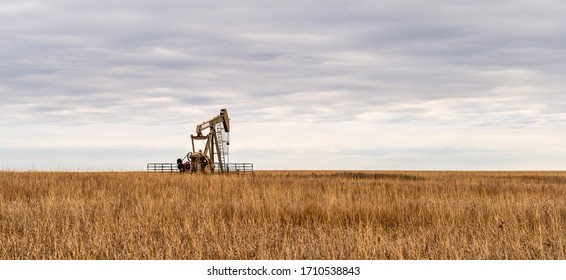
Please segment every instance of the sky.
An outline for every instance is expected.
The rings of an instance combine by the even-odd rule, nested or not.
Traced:
[[[1,0],[0,9],[0,170],[46,170],[59,171],[144,170],[148,162],[173,162],[190,151],[190,137],[196,125],[217,115],[222,108],[227,108],[231,119],[230,162],[252,162],[257,170],[287,169],[343,170],[566,170],[566,12],[566,2],[558,0],[476,1],[303,0],[299,1],[261,0],[230,1],[142,0]]]

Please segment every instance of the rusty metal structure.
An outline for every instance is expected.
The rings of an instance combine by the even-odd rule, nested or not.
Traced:
[[[229,149],[230,141],[229,137],[230,129],[230,120],[227,109],[221,109],[219,114],[211,119],[196,126],[196,135],[191,134],[191,138],[192,150],[183,158],[177,159],[177,163],[147,163],[147,172],[177,172],[200,173],[205,174],[218,173],[223,174],[227,173],[248,174],[253,174],[253,164],[249,163],[229,163]],[[195,141],[206,141],[204,145],[204,151],[201,149],[196,150]]]

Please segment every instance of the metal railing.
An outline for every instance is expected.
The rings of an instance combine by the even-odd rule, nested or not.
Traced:
[[[253,174],[253,164],[251,163],[228,163],[228,169],[227,167],[228,173],[247,174]]]
[[[170,173],[179,172],[179,170],[176,163],[147,163],[147,172],[162,173]],[[244,174],[253,174],[253,163],[227,163],[227,173]],[[215,163],[215,170],[219,170],[218,163]]]
[[[179,172],[179,170],[176,163],[148,163],[147,166],[147,172],[156,172],[163,173],[168,172],[172,173],[175,172]]]

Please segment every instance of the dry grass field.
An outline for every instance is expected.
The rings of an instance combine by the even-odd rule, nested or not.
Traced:
[[[282,172],[258,172],[253,176],[204,176],[184,174],[150,174],[138,172],[91,173],[37,172],[0,172],[0,259],[566,259],[566,173],[554,172],[319,172],[302,171]]]

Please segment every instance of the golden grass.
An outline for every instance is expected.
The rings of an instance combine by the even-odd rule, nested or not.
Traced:
[[[0,172],[0,259],[566,259],[566,173],[550,172],[328,172],[293,171],[289,172],[258,172],[253,176],[204,176],[184,174],[107,173],[19,172]]]

